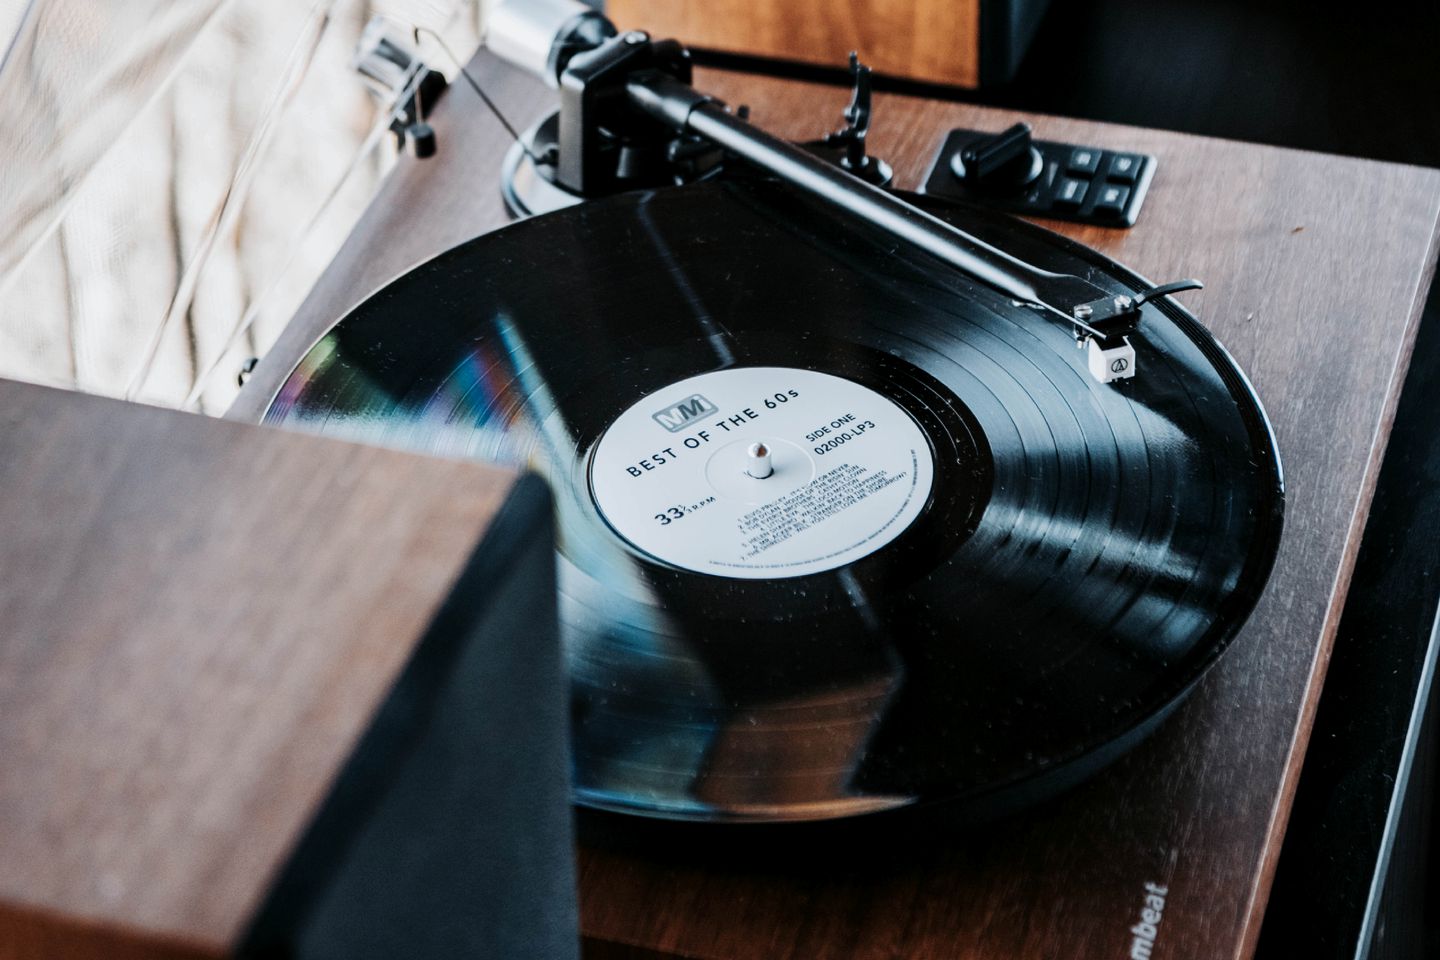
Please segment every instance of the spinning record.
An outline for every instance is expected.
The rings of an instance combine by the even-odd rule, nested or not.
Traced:
[[[449,251],[374,294],[315,345],[274,398],[267,422],[422,452],[527,465],[550,480],[556,500],[561,618],[573,687],[575,795],[586,806],[706,821],[826,819],[938,800],[985,810],[1041,796],[1096,768],[1151,729],[1186,693],[1239,628],[1263,587],[1277,548],[1283,499],[1279,465],[1265,416],[1240,371],[1200,325],[1169,300],[1147,303],[1135,334],[1136,377],[1105,384],[1094,379],[1069,327],[758,178],[623,195],[518,223]],[[1041,268],[1077,274],[1117,294],[1147,285],[1093,252],[1008,218],[916,201]]]

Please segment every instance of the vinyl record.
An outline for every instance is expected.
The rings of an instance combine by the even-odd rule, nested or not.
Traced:
[[[1201,326],[1169,300],[1146,305],[1134,336],[1137,376],[1103,385],[1090,375],[1068,327],[765,180],[740,180],[618,196],[514,224],[447,252],[372,295],[312,348],[273,400],[266,422],[426,453],[527,465],[549,479],[556,497],[560,612],[573,686],[575,789],[579,803],[604,809],[699,821],[823,820],[941,800],[979,810],[1034,799],[1091,771],[1142,736],[1179,701],[1234,635],[1262,590],[1277,548],[1283,499],[1279,464],[1266,418],[1241,372]],[[1148,286],[1096,253],[1008,217],[916,200],[1038,267],[1078,274],[1119,293]]]

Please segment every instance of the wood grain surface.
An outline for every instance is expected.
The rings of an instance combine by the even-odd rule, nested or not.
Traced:
[[[1182,297],[1247,370],[1274,421],[1289,483],[1286,528],[1274,575],[1249,624],[1184,709],[1135,753],[1060,801],[967,838],[939,840],[896,852],[887,867],[832,871],[720,868],[703,857],[655,859],[634,851],[582,850],[582,921],[593,955],[704,958],[1020,958],[1128,956],[1150,882],[1169,890],[1152,955],[1170,960],[1245,957],[1252,952],[1315,704],[1436,251],[1440,172],[1051,117],[1026,116],[1041,137],[1154,153],[1160,165],[1138,225],[1130,231],[1047,223],[1158,281],[1195,276],[1208,287]],[[304,349],[365,294],[403,269],[504,221],[497,183],[504,134],[469,91],[455,87],[436,116],[440,154],[399,169],[231,413],[256,419]],[[877,94],[872,148],[895,165],[899,186],[917,187],[947,129],[960,126],[999,130],[1021,116],[965,105]],[[846,90],[700,70],[696,86],[752,106],[755,121],[793,138],[811,138],[836,125]],[[518,121],[534,120],[547,103],[546,91],[482,54],[473,64],[483,84]]]
[[[0,752],[0,957],[196,957],[228,953],[493,516],[516,479],[511,471],[354,446],[0,380]]]
[[[658,37],[674,37],[696,48],[830,66],[842,66],[849,51],[858,51],[863,61],[879,73],[923,81],[977,87],[980,73],[980,0],[608,0],[605,13],[622,29],[643,29]]]

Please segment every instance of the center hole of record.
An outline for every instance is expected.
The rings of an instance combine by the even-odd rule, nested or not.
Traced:
[[[780,437],[764,435],[731,441],[716,450],[705,465],[705,476],[711,488],[718,495],[741,503],[757,504],[765,502],[814,480],[816,472],[813,454],[794,442]],[[751,447],[762,445],[768,455],[771,473],[764,477],[753,476],[750,471],[752,467]]]
[[[590,487],[596,509],[611,529],[636,549],[658,561],[695,572],[746,579],[796,577],[835,569],[874,553],[903,532],[923,512],[935,480],[932,445],[917,421],[894,401],[854,381],[821,372],[785,367],[742,367],[700,374],[641,397],[620,415],[597,442],[590,461]]]

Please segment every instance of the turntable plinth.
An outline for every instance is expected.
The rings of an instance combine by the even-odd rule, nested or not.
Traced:
[[[1159,164],[1143,216],[1132,230],[1050,225],[1155,279],[1199,276],[1207,289],[1181,297],[1247,370],[1276,427],[1288,485],[1286,530],[1273,576],[1250,622],[1195,696],[1138,751],[1061,800],[962,840],[943,840],[893,852],[884,864],[838,870],[720,867],[702,855],[660,857],[591,849],[581,851],[582,925],[588,951],[596,957],[752,958],[1011,958],[1132,956],[1132,948],[1170,959],[1246,957],[1253,951],[1309,728],[1436,253],[1440,172],[1088,122],[1029,116],[1038,137],[1152,154]],[[256,420],[303,350],[366,293],[423,259],[505,221],[497,179],[506,137],[469,91],[457,84],[436,113],[441,152],[430,160],[402,164],[241,397],[231,416]],[[1021,116],[967,105],[877,95],[871,149],[894,165],[899,186],[917,186],[946,131],[954,127],[1000,130]],[[849,93],[842,89],[702,70],[696,86],[750,107],[756,121],[789,137],[809,139],[834,126]],[[536,120],[547,102],[544,88],[482,55],[473,65],[493,96],[521,122]],[[566,251],[556,250],[555,270],[564,270]]]

